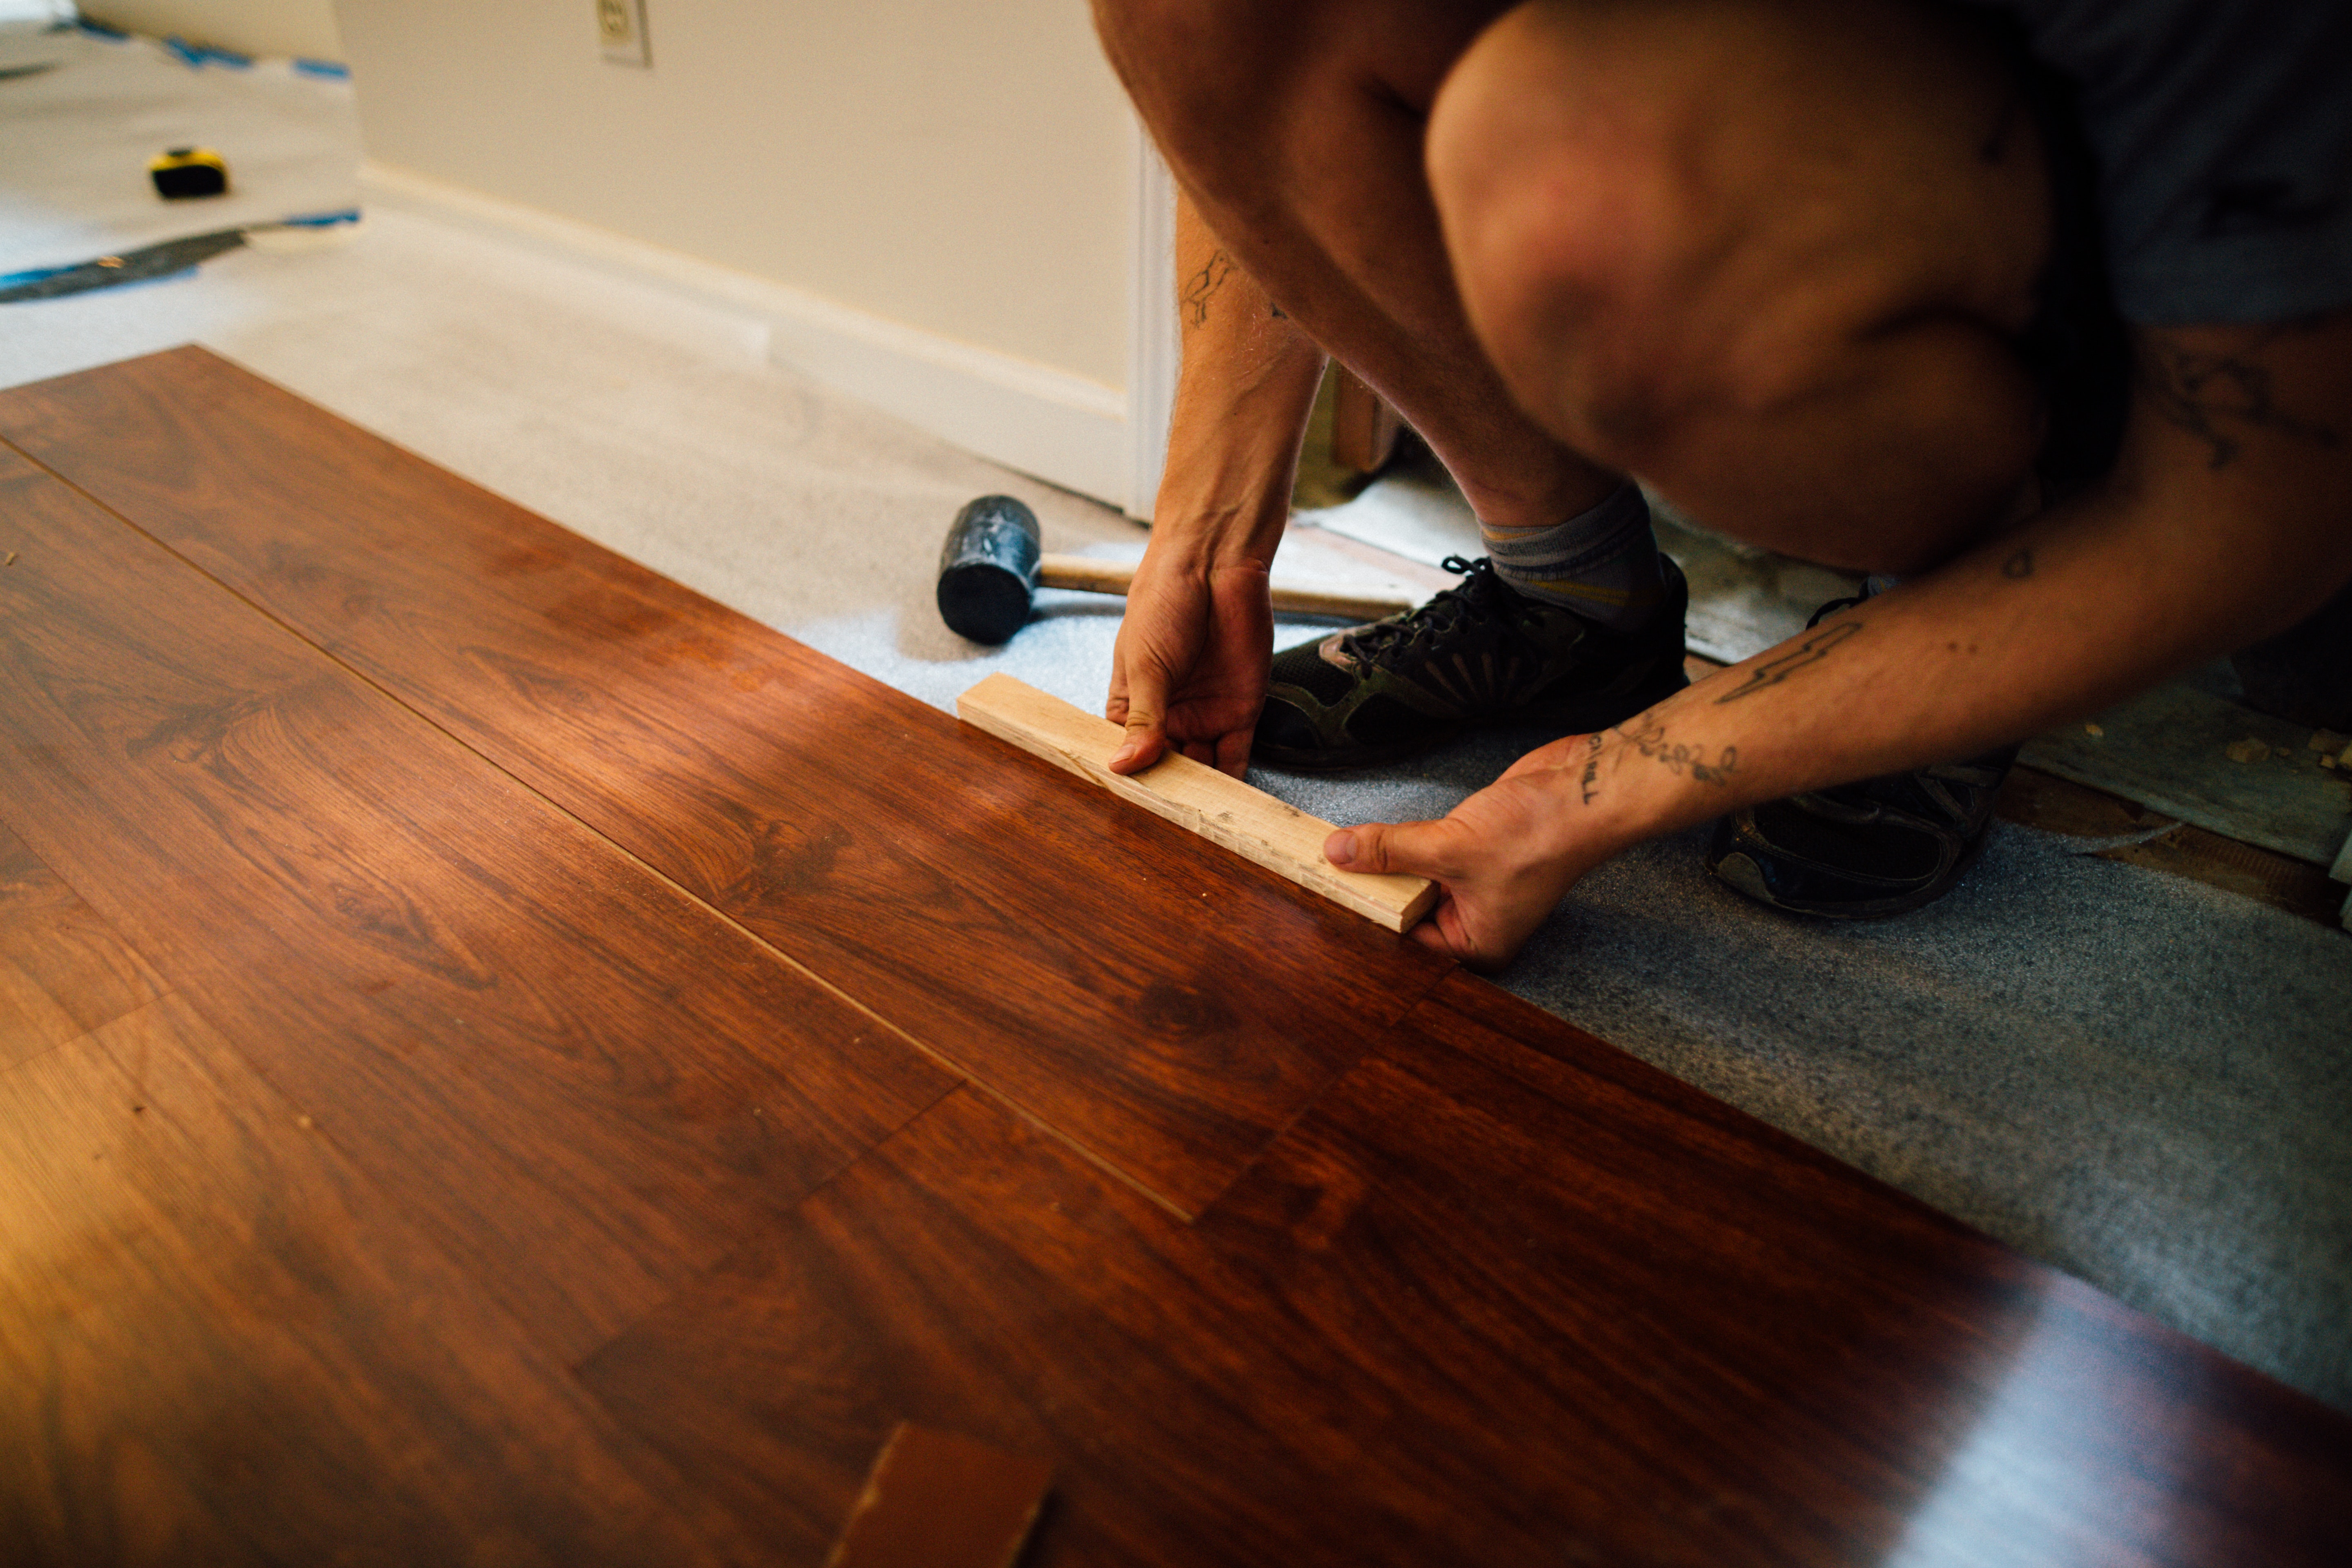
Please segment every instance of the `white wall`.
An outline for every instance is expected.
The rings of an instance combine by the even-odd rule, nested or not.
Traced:
[[[344,58],[331,0],[84,0],[82,15],[119,28],[159,37],[178,36],[194,42],[250,54],[333,60]]]
[[[339,0],[370,159],[798,289],[877,318],[1123,391],[1127,382],[1135,161],[1131,119],[1096,44],[1083,0],[648,0],[649,71],[601,59],[593,0]]]

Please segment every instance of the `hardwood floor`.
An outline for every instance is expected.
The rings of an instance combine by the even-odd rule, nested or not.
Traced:
[[[2352,1424],[1258,870],[190,349],[1,395],[0,783],[0,1563],[822,1563],[886,1440],[906,1422],[1050,1466],[1055,1483],[1026,1563],[2338,1563],[2352,1554]]]
[[[1255,867],[1201,855],[1186,833],[1117,802],[1073,793],[1053,769],[668,583],[195,350],[0,395],[0,433],[522,781],[1183,1212],[1201,1208],[1437,978],[1439,961]]]

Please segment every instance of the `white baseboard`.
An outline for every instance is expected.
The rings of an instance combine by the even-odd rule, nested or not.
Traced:
[[[1139,478],[1125,394],[1102,383],[865,312],[802,290],[651,244],[370,160],[361,169],[364,196],[521,243],[539,251],[742,313],[767,328],[769,360],[887,412],[979,456],[1118,507],[1148,515],[1150,497],[1134,495]]]
[[[1135,168],[1130,341],[1127,405],[1130,451],[1129,514],[1149,521],[1162,472],[1181,361],[1174,254],[1177,192],[1172,174],[1140,125],[1135,126]]]

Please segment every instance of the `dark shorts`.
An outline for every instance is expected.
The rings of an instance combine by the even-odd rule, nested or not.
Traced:
[[[2129,322],[2154,326],[2284,321],[2352,305],[2352,0],[1975,0],[2010,52],[2047,153],[2054,209],[2053,241],[2036,316],[2021,346],[2042,386],[2050,422],[2040,468],[2053,499],[2095,481],[2112,465],[2130,398]]]
[[[2095,182],[2093,204],[2120,314],[2147,326],[2278,321],[2352,306],[2352,5],[2344,0],[1972,0],[2013,19],[2024,49],[2070,90]]]

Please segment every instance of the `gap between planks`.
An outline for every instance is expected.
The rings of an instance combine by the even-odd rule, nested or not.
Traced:
[[[988,677],[958,697],[957,712],[961,721],[1053,763],[1396,932],[1407,931],[1424,917],[1438,897],[1438,885],[1419,876],[1345,872],[1326,861],[1321,847],[1335,826],[1203,763],[1171,751],[1150,768],[1131,775],[1114,774],[1108,764],[1126,736],[1123,729],[1001,672]]]

